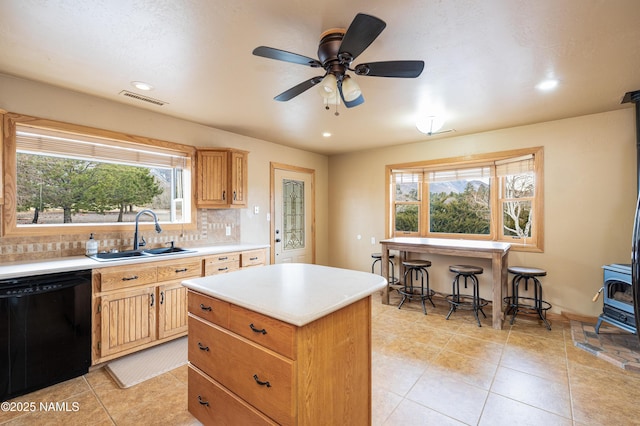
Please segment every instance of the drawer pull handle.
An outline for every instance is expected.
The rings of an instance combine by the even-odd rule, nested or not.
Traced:
[[[205,351],[209,351],[209,347],[207,346],[202,345],[201,342],[198,342],[199,349]]]
[[[138,276],[135,276],[135,275],[131,277],[124,277],[123,276],[122,281],[127,281],[134,280],[138,279]]]
[[[189,271],[188,270],[188,268],[185,268],[181,269],[177,269],[176,268],[175,273],[180,273]]]
[[[248,260],[253,261],[258,260],[258,257],[252,257]]]
[[[257,329],[252,322],[250,325],[249,325],[252,331],[256,333],[260,333],[264,335],[268,333],[267,332],[265,329]]]
[[[200,306],[201,310],[206,311],[212,312],[210,311],[212,311],[212,307],[210,306],[205,306],[205,305],[201,303]]]
[[[199,404],[206,406],[209,406],[209,402],[208,401],[204,401],[200,395],[198,395],[198,400]]]
[[[226,257],[219,257],[218,259],[219,261],[223,261],[228,259],[228,257],[224,256]]]
[[[223,267],[225,268],[218,268],[218,271],[224,271],[228,270],[228,267]]]
[[[253,376],[253,377],[256,382],[257,383],[262,386],[271,387],[269,381],[260,381],[257,375],[257,374]]]

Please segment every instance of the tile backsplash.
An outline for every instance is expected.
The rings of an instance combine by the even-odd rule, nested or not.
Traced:
[[[99,228],[94,230],[87,230],[87,234],[63,234],[57,235],[8,237],[0,238],[0,264],[6,262],[39,260],[84,255],[85,251],[85,244],[89,237],[90,232],[94,232],[94,237],[99,243],[98,251],[107,251],[111,249],[124,250],[130,250],[133,246],[133,229],[125,232],[99,232]],[[211,245],[236,244],[240,242],[240,209],[198,209],[196,215],[197,224],[195,229],[175,230],[165,230],[158,234],[151,230],[141,233],[147,242],[146,248],[161,247],[173,240],[176,246],[193,247]],[[230,235],[226,235],[227,227],[231,230]]]

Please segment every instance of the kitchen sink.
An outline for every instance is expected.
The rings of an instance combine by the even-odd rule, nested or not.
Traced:
[[[165,248],[159,248],[143,250],[132,250],[116,252],[104,252],[89,256],[90,258],[100,262],[121,260],[144,257],[150,257],[171,255],[191,253],[195,251],[177,247],[169,247]]]
[[[171,254],[190,253],[194,251],[178,247],[175,247],[171,246],[173,247],[159,248],[149,249],[143,250],[143,253],[150,255],[162,255]]]

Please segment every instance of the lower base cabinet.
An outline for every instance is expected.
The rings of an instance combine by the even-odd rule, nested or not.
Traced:
[[[232,418],[231,424],[331,425],[336,424],[371,425],[371,313],[370,298],[365,298],[303,326],[298,327],[194,291],[189,290],[189,341],[188,346],[189,368],[189,411],[204,424],[226,424],[223,419]],[[238,417],[247,422],[237,422]]]
[[[181,285],[182,280],[206,275],[211,265],[215,265],[215,272],[219,274],[220,262],[228,262],[230,258],[235,262],[232,270],[239,270],[241,259],[247,258],[247,266],[264,265],[266,249],[253,250],[201,257],[193,257],[144,263],[135,265],[109,266],[93,269],[92,274],[93,287],[92,354],[92,366],[186,335],[188,325],[187,288]]]

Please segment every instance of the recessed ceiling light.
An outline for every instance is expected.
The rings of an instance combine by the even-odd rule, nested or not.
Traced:
[[[550,91],[554,89],[558,86],[558,80],[554,79],[546,79],[548,80],[544,80],[536,85],[536,89],[543,91]]]
[[[322,135],[323,137],[327,138],[332,136],[333,135],[329,132],[323,132]]]
[[[147,83],[139,81],[133,81],[131,82],[132,86],[133,86],[140,90],[148,91],[153,90],[154,87],[151,85]]]

